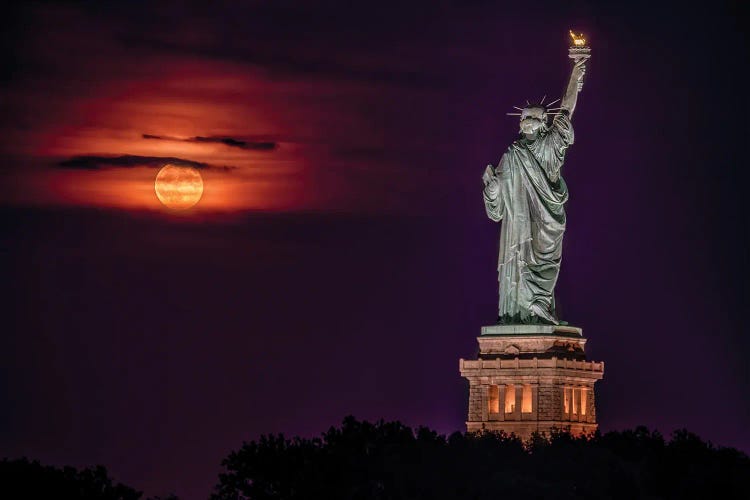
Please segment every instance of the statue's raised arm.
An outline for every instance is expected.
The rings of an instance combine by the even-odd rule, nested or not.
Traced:
[[[566,91],[562,99],[561,106],[563,109],[567,110],[571,117],[576,107],[578,93],[582,90],[583,80],[586,70],[586,63],[589,57],[587,56],[577,60],[574,64]]]
[[[569,57],[574,60],[574,65],[571,74],[561,105],[562,109],[567,110],[571,117],[576,106],[578,93],[582,90],[583,84],[583,80],[586,70],[586,64],[591,54],[591,50],[587,45],[586,40],[582,34],[575,34],[571,29],[570,34],[572,41],[572,45],[569,49]]]

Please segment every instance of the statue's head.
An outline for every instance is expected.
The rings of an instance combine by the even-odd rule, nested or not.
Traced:
[[[508,113],[508,115],[520,116],[520,132],[528,137],[535,137],[540,131],[544,133],[547,129],[547,121],[549,116],[558,114],[561,108],[550,108],[551,105],[559,101],[559,99],[549,103],[543,104],[546,97],[537,103],[529,103],[527,100],[527,105],[522,108],[513,106],[519,113]]]
[[[520,131],[524,134],[529,135],[533,135],[546,126],[547,122],[547,109],[542,105],[531,105],[533,106],[528,106],[522,109],[520,119]]]

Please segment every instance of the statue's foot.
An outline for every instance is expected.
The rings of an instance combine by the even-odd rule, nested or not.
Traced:
[[[538,319],[541,322],[546,324],[557,325],[559,324],[558,320],[545,308],[538,303],[534,303],[530,308],[530,313]]]

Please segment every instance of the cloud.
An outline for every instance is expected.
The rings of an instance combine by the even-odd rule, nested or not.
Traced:
[[[272,46],[265,46],[263,50],[259,49],[233,45],[211,44],[206,45],[155,38],[150,34],[142,36],[121,36],[117,39],[127,46],[173,54],[252,65],[264,69],[274,76],[298,78],[317,78],[359,82],[389,84],[417,88],[440,88],[443,76],[429,74],[423,69],[419,70],[406,68],[388,68],[394,59],[383,56],[379,62],[377,56],[371,56],[376,61],[363,60],[361,54],[350,55],[347,62],[326,54],[324,50],[320,55],[299,54],[295,45],[287,46],[277,43]]]
[[[234,147],[246,150],[261,151],[272,151],[276,149],[278,145],[276,142],[268,141],[247,141],[235,139],[230,137],[212,136],[205,137],[199,136],[184,138],[146,134],[142,134],[142,139],[160,140],[199,143],[214,143],[223,144],[229,147]]]
[[[75,156],[67,160],[61,161],[57,163],[57,167],[66,169],[89,170],[98,170],[108,168],[126,168],[141,167],[160,168],[167,164],[205,169],[230,171],[236,167],[228,166],[216,166],[201,162],[174,157],[164,157],[131,155],[111,156],[85,155],[81,156]]]

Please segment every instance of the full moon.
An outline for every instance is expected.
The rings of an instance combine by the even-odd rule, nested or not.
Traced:
[[[160,169],[156,177],[154,186],[156,194],[161,203],[168,208],[173,209],[182,210],[187,209],[195,205],[201,198],[203,191],[203,180],[198,170],[192,167],[177,166],[169,164]]]

